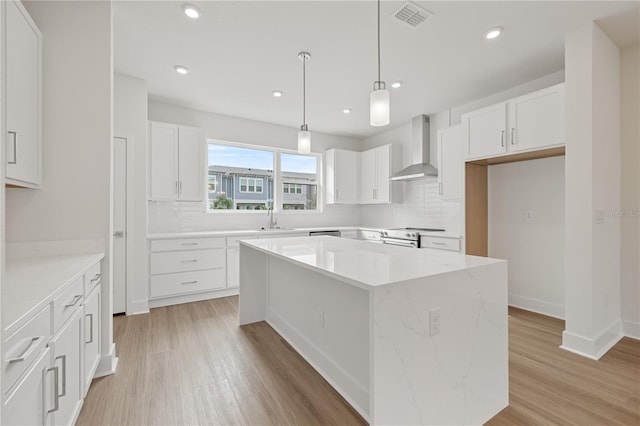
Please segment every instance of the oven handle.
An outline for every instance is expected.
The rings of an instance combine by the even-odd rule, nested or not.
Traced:
[[[417,242],[415,241],[395,240],[384,238],[382,238],[383,243],[386,244],[399,246],[406,247],[417,248]]]

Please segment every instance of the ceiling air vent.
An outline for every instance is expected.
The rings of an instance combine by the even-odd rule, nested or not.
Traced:
[[[420,7],[415,4],[410,2],[407,2],[401,6],[401,8],[394,12],[392,15],[394,18],[414,28],[421,24],[428,18],[433,15],[432,13]]]

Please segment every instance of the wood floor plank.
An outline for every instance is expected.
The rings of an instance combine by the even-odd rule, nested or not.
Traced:
[[[154,309],[147,315],[114,317],[114,336],[120,361],[115,375],[94,380],[78,420],[77,425],[204,425],[218,424],[241,425],[361,425],[365,423],[352,407],[285,341],[265,322],[238,327],[238,297],[213,300]],[[597,362],[560,349],[564,321],[515,308],[509,308],[510,405],[487,423],[493,425],[640,425],[640,342],[626,337]]]

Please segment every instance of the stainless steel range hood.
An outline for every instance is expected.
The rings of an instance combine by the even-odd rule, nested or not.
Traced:
[[[428,177],[438,177],[438,169],[430,163],[430,121],[428,116],[422,115],[412,118],[411,124],[412,130],[411,134],[412,164],[391,176],[390,179],[395,181],[406,180]]]

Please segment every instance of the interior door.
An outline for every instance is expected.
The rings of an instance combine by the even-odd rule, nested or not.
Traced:
[[[113,214],[113,239],[112,244],[114,252],[113,256],[113,313],[122,313],[126,312],[126,294],[127,234],[127,143],[127,139],[122,137],[115,137],[113,143],[113,180],[112,184]]]

